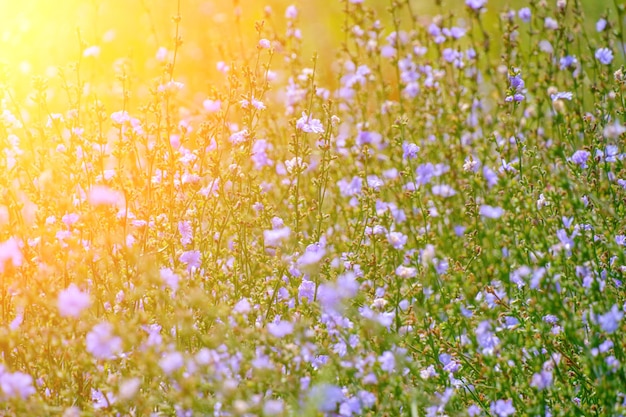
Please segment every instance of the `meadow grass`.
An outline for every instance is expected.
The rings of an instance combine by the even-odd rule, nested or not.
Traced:
[[[590,23],[580,0],[528,1],[511,8],[483,0],[467,0],[456,7],[434,0],[426,13],[409,0],[391,0],[388,10],[359,0],[337,0],[328,9],[341,12],[337,33],[315,36],[312,5],[278,7],[185,1],[150,4],[110,0],[57,10],[60,20],[70,12],[92,26],[57,30],[76,43],[32,58],[18,47],[0,71],[0,316],[0,409],[3,415],[28,416],[499,416],[623,415],[626,409],[623,276],[626,269],[626,177],[624,158],[626,73],[623,67],[623,7],[617,3]],[[24,30],[21,38],[3,37],[7,45],[53,37],[53,31]],[[29,28],[37,19],[16,12]],[[128,13],[117,23],[120,7]]]

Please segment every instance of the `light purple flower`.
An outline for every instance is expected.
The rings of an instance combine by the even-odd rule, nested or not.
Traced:
[[[178,290],[180,277],[174,272],[169,268],[160,268],[160,277],[163,281],[172,291],[174,294]]]
[[[408,241],[408,237],[402,233],[400,232],[391,232],[387,235],[387,239],[394,249],[402,249],[407,242]]]
[[[82,311],[90,306],[91,302],[89,294],[80,290],[80,289],[73,284],[71,284],[67,289],[63,290],[59,293],[57,304],[61,317],[78,317]]]
[[[605,65],[610,65],[613,59],[613,53],[611,49],[607,48],[600,48],[596,50],[595,54],[595,58],[601,63]]]
[[[523,22],[527,23],[530,21],[532,14],[530,8],[526,7],[524,7],[518,11],[518,16]]]
[[[335,411],[340,403],[345,399],[342,389],[337,386],[329,384],[321,384],[313,387],[308,396],[317,407],[318,411],[327,413]]]
[[[482,353],[486,355],[492,355],[495,351],[495,349],[499,346],[500,342],[499,338],[491,331],[491,326],[490,321],[486,320],[481,322],[478,326],[475,331],[476,338],[478,342],[482,349]]]
[[[182,253],[179,259],[181,262],[187,265],[187,270],[190,272],[200,267],[201,263],[201,255],[200,251],[196,250],[187,251]]]
[[[550,17],[546,17],[544,21],[544,27],[547,29],[554,30],[558,29],[558,22],[554,19]]]
[[[518,73],[509,77],[509,94],[505,98],[505,102],[522,102],[525,98],[525,83],[521,77],[521,74]]]
[[[263,410],[263,415],[271,416],[274,415],[279,415],[283,413],[284,406],[283,401],[279,400],[268,400],[264,403]]]
[[[568,55],[563,57],[562,57],[559,62],[559,66],[560,70],[563,70],[568,69],[572,67],[578,62],[576,57]]]
[[[468,7],[474,10],[479,10],[483,8],[486,4],[488,0],[466,0],[465,3]]]
[[[499,207],[495,207],[487,205],[481,205],[479,210],[479,214],[484,217],[487,218],[495,219],[499,218],[504,214],[504,210],[503,209]]]
[[[573,94],[570,92],[557,92],[556,94],[552,94],[551,97],[552,101],[554,102],[561,99],[569,100],[571,101],[573,97]]]
[[[264,238],[264,243],[266,247],[270,247],[275,248],[281,245],[283,241],[289,238],[291,231],[289,227],[285,226],[283,227],[277,228],[269,230],[264,230],[263,234]]]
[[[419,153],[420,147],[413,143],[405,142],[404,142],[402,146],[403,150],[403,158],[406,159],[412,159],[416,158],[418,151]]]
[[[616,306],[618,305],[613,305],[610,311],[598,317],[598,323],[603,330],[610,334],[614,332],[619,329],[619,324],[625,314]]]
[[[9,398],[13,398],[18,397],[22,399],[25,399],[36,392],[35,388],[33,386],[33,378],[29,375],[21,372],[7,373],[0,373],[0,387],[4,395]]]
[[[298,258],[297,262],[299,266],[303,266],[315,264],[319,263],[323,258],[326,253],[326,251],[323,245],[319,243],[315,243],[307,246],[304,254]]]
[[[537,388],[538,390],[542,390],[548,388],[552,385],[553,381],[553,374],[549,371],[545,370],[534,374],[531,381],[531,386]]]
[[[303,279],[299,287],[298,295],[300,299],[307,299],[311,303],[314,299],[316,286],[315,282],[305,279]]]
[[[570,160],[584,169],[587,168],[587,161],[591,155],[589,151],[583,150],[578,150],[571,156]]]
[[[296,126],[297,129],[307,133],[317,133],[319,134],[324,133],[324,128],[322,124],[319,119],[315,119],[305,113],[307,112],[302,112],[302,117],[297,121]]]
[[[235,313],[242,314],[246,314],[250,312],[251,310],[251,305],[247,298],[243,298],[238,302],[237,302],[233,308],[233,312]]]
[[[467,410],[468,415],[471,417],[479,416],[480,415],[482,411],[480,407],[474,404],[470,406],[469,406]]]
[[[512,404],[512,400],[500,400],[493,402],[492,401],[490,409],[491,413],[499,417],[507,417],[512,415],[515,413],[515,409]]]
[[[116,354],[122,351],[122,339],[113,334],[113,326],[107,322],[106,322],[95,325],[86,337],[86,347],[88,352],[98,359],[110,359]]]
[[[393,353],[389,351],[385,351],[382,355],[378,357],[378,361],[381,365],[381,369],[386,372],[391,372],[395,369],[396,363],[395,357]]]
[[[181,368],[184,364],[184,359],[183,355],[179,352],[175,351],[176,352],[169,352],[165,353],[159,361],[159,365],[165,374],[169,375]]]
[[[191,243],[193,238],[193,229],[190,222],[188,221],[180,221],[178,224],[178,228],[179,232],[181,235],[181,244],[185,246]]]
[[[294,324],[288,321],[283,320],[273,323],[268,323],[267,328],[269,333],[278,338],[282,338],[292,333],[293,334]]]

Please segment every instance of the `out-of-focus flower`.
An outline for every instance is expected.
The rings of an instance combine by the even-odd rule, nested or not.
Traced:
[[[124,197],[121,193],[106,186],[96,185],[91,188],[89,192],[89,203],[95,206],[105,205],[106,206],[115,206],[120,207],[124,205]]]
[[[7,373],[9,372],[0,373],[0,387],[4,395],[9,398],[18,398],[25,399],[36,392],[35,388],[33,386],[33,378],[29,375],[21,372]]]
[[[113,335],[113,326],[107,322],[106,322],[95,325],[86,337],[86,345],[87,351],[93,355],[97,359],[109,359],[113,358],[115,354],[120,353],[122,349],[122,340],[120,337]]]
[[[70,316],[71,317],[78,317],[82,311],[90,306],[91,302],[89,294],[80,290],[80,289],[73,284],[71,284],[67,289],[63,290],[59,293],[57,305],[61,316],[64,317]]]
[[[612,61],[614,56],[612,50],[608,48],[598,48],[595,53],[595,57],[598,61],[604,65],[609,65]]]

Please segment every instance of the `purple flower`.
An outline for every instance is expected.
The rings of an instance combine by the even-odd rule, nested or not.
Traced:
[[[263,410],[263,415],[271,416],[274,415],[279,415],[283,413],[284,405],[282,400],[268,400],[264,403]]]
[[[281,245],[283,241],[289,238],[291,231],[289,227],[285,226],[285,227],[276,228],[271,230],[264,230],[263,234],[264,238],[264,242],[266,247],[271,247],[275,248]]]
[[[270,159],[269,159],[266,152],[271,145],[264,139],[257,139],[253,145],[252,150],[252,154],[251,158],[255,166],[255,169],[259,170],[266,166],[271,166],[274,162]]]
[[[515,414],[515,409],[512,404],[512,400],[497,400],[496,402],[492,402],[490,409],[491,413],[499,417],[506,417]]]
[[[193,229],[190,222],[188,221],[180,221],[178,224],[178,228],[179,232],[181,235],[181,244],[185,246],[191,243],[193,238]]]
[[[600,48],[596,50],[595,54],[595,58],[601,63],[605,65],[610,65],[613,59],[613,53],[611,49],[607,48]]]
[[[179,286],[179,281],[180,277],[174,272],[169,268],[160,268],[160,276],[163,281],[172,291],[174,293],[176,292]]]
[[[86,347],[88,352],[98,359],[111,359],[116,354],[120,352],[122,348],[122,338],[113,335],[113,326],[107,322],[106,322],[95,325],[86,337]]]
[[[196,250],[187,251],[182,253],[179,259],[181,262],[187,265],[187,269],[190,273],[201,265],[201,255],[200,251]]]
[[[566,56],[561,58],[559,63],[559,67],[562,71],[563,70],[573,67],[577,62],[577,58],[573,56],[568,55]]]
[[[319,286],[318,293],[318,299],[324,312],[331,314],[336,313],[341,307],[342,301],[353,297],[357,294],[359,288],[359,284],[353,272],[347,272],[337,278],[337,281],[333,284],[326,283]]]
[[[564,229],[559,229],[556,233],[557,237],[559,240],[561,244],[567,251],[571,250],[574,246],[575,243],[573,239],[575,235],[574,232],[570,237],[568,234]]]
[[[298,266],[303,266],[315,264],[319,263],[323,258],[326,253],[324,246],[320,243],[315,243],[307,246],[304,254],[298,258],[297,262]]]
[[[175,351],[176,352],[171,352],[165,353],[159,361],[159,365],[165,374],[169,375],[181,368],[184,364],[184,359],[183,355],[179,352]]]
[[[337,386],[329,384],[321,384],[313,387],[310,392],[309,395],[310,400],[317,406],[318,411],[329,413],[335,411],[340,403],[345,399],[342,389]]]
[[[355,141],[357,145],[361,147],[367,144],[372,146],[379,147],[382,139],[382,135],[378,132],[366,131],[359,131]]]
[[[590,152],[583,150],[578,150],[571,156],[570,160],[584,169],[587,168],[587,161],[591,155]]]
[[[487,165],[483,166],[483,175],[487,183],[488,188],[490,188],[490,189],[498,183],[499,179],[497,173],[487,166],[485,166]]]
[[[67,288],[59,293],[57,305],[61,316],[64,317],[78,317],[82,311],[91,305],[91,301],[88,293],[80,291],[73,283]]]
[[[402,249],[407,242],[408,241],[408,237],[400,232],[391,232],[387,235],[387,239],[394,249]]]
[[[524,7],[518,11],[518,16],[523,22],[527,23],[530,21],[532,14],[530,8],[526,7]]]
[[[470,9],[475,10],[479,10],[483,8],[486,4],[488,0],[466,0],[465,3]]]
[[[525,83],[521,77],[521,75],[519,72],[509,77],[509,89],[508,94],[505,98],[505,102],[522,102],[525,98]]]
[[[551,97],[552,101],[554,102],[559,100],[562,99],[570,100],[571,101],[573,97],[573,94],[570,92],[557,92],[556,94],[552,94]]]
[[[546,17],[544,21],[544,26],[545,28],[550,30],[554,30],[558,29],[558,23],[556,20],[549,17]]]
[[[23,257],[22,253],[20,249],[20,245],[15,238],[12,237],[3,243],[0,243],[0,273],[4,272],[5,265],[8,260],[12,261],[13,266],[17,267],[21,266],[23,261]]]
[[[480,323],[476,329],[475,333],[477,341],[482,348],[482,353],[486,355],[490,355],[494,353],[500,342],[499,338],[491,332],[491,325],[489,321],[485,320]]]
[[[619,324],[624,314],[617,306],[618,305],[613,305],[610,311],[598,317],[598,323],[603,330],[610,334],[615,332],[619,328]]]
[[[404,142],[402,146],[403,150],[403,158],[406,159],[414,159],[417,155],[417,154],[420,149],[416,144],[412,143]]]
[[[395,357],[392,352],[388,351],[385,351],[382,355],[378,357],[378,361],[381,365],[381,369],[386,372],[392,372],[395,368],[396,364]]]
[[[302,117],[297,121],[296,126],[297,129],[307,133],[320,133],[318,134],[324,133],[324,129],[322,124],[319,119],[314,119],[310,117],[312,116],[307,116],[306,112],[302,112]]]
[[[470,417],[474,417],[480,415],[482,411],[480,407],[474,404],[470,406],[469,406],[467,410],[467,412]]]
[[[596,30],[597,32],[601,32],[604,31],[607,25],[607,23],[606,19],[602,18],[596,22]]]
[[[495,207],[487,205],[481,205],[479,210],[479,214],[484,217],[486,218],[490,218],[495,219],[499,218],[504,214],[504,210],[503,209],[499,207]]]
[[[357,397],[352,397],[342,402],[339,408],[339,415],[343,416],[362,415],[362,407],[360,401]]]
[[[22,399],[25,399],[36,392],[35,388],[33,386],[33,379],[30,375],[20,372],[15,372],[13,373],[4,373],[0,374],[0,387],[5,396],[12,398],[18,397]]]
[[[268,323],[267,328],[269,333],[278,338],[282,338],[292,333],[294,326],[292,322],[282,320],[274,323]]]
[[[542,390],[547,388],[551,386],[553,381],[553,374],[549,371],[544,370],[540,372],[533,375],[530,386],[537,388],[538,390]]]
[[[316,285],[315,282],[305,279],[303,279],[299,287],[298,295],[300,299],[306,299],[310,302],[314,301]]]
[[[238,302],[237,302],[233,308],[233,312],[235,313],[242,314],[246,314],[250,312],[251,308],[250,302],[249,302],[247,298],[243,298]]]

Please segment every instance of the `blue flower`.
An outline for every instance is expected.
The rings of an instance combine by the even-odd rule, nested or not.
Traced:
[[[316,404],[318,411],[325,412],[332,412],[336,410],[339,404],[344,401],[345,398],[341,388],[337,386],[329,384],[320,384],[322,385],[317,385],[312,388],[309,394],[310,399]]]
[[[590,152],[583,150],[578,150],[571,156],[570,160],[584,169],[587,168],[587,161],[591,155]]]
[[[613,51],[608,48],[600,48],[596,50],[595,57],[601,63],[605,65],[610,65],[613,59]]]
[[[495,207],[487,205],[481,205],[479,212],[480,215],[486,218],[489,218],[496,219],[500,217],[504,214],[504,210],[503,209],[499,207]]]
[[[521,73],[517,72],[515,74],[509,77],[509,89],[508,94],[505,98],[505,102],[522,102],[525,98],[525,83],[521,77]]]
[[[617,306],[618,305],[613,305],[610,311],[598,317],[598,323],[603,330],[610,334],[615,332],[619,328],[619,324],[624,314]]]
[[[490,409],[491,413],[499,417],[507,417],[515,413],[515,409],[512,404],[512,400],[497,400],[496,402],[492,402]]]
[[[526,7],[524,7],[518,11],[518,16],[523,22],[527,23],[530,21],[532,14],[530,8]]]
[[[573,96],[574,95],[570,92],[557,92],[556,94],[552,94],[551,97],[552,101],[554,102],[561,99],[572,100]]]
[[[540,372],[533,375],[530,386],[537,388],[538,390],[542,390],[547,388],[551,386],[553,381],[553,376],[551,372],[545,370]]]
[[[566,55],[568,56],[565,56],[560,59],[559,66],[560,70],[563,70],[568,69],[572,67],[578,62],[576,57],[574,56]]]
[[[465,2],[467,6],[471,9],[475,10],[479,10],[483,8],[486,4],[488,0],[466,0]]]

